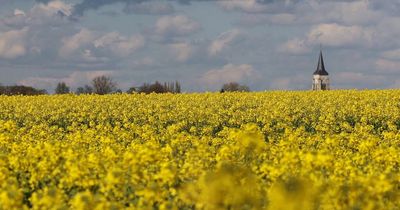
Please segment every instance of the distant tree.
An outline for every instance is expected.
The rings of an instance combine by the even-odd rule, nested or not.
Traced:
[[[176,93],[180,93],[181,91],[181,86],[179,82],[177,80],[176,82],[172,82],[164,83],[164,92]]]
[[[84,88],[82,87],[78,87],[75,92],[77,95],[84,94]]]
[[[94,93],[102,95],[111,93],[115,91],[116,89],[116,85],[118,85],[114,82],[113,81],[111,77],[106,76],[102,75],[104,76],[99,76],[93,79],[92,82],[93,89]]]
[[[87,85],[83,86],[85,87],[78,87],[76,91],[76,94],[80,95],[81,94],[92,94],[93,92],[93,88],[91,86]]]
[[[128,94],[132,94],[136,92],[137,91],[135,87],[130,87],[127,92]]]
[[[37,92],[36,96],[37,95],[44,95],[48,94],[48,93],[46,89],[35,89]]]
[[[181,91],[181,87],[179,83],[180,82],[166,82],[163,84],[161,84],[161,83],[157,81],[153,84],[144,83],[143,85],[138,88],[138,92],[141,93],[180,93]]]
[[[56,94],[66,94],[70,93],[70,89],[66,84],[65,82],[62,82],[58,83],[56,88],[55,91]]]
[[[150,84],[146,83],[143,84],[143,85],[138,88],[138,92],[141,93],[150,93]]]
[[[93,87],[92,87],[89,85],[85,85],[84,88],[85,93],[90,94],[94,93],[94,91]]]
[[[179,82],[177,80],[175,83],[175,93],[181,93],[181,86]]]
[[[164,93],[164,86],[160,83],[157,81],[153,84],[144,83],[142,86],[139,87],[138,92],[141,93],[147,93],[145,94],[154,93]]]
[[[239,83],[235,82],[232,82],[224,84],[220,92],[249,92],[250,90],[250,88],[248,86],[244,85],[240,85]]]
[[[149,86],[149,92],[152,93],[152,92],[157,93],[164,93],[166,92],[165,88],[165,84],[164,86],[160,84],[157,80],[155,83]]]
[[[15,85],[11,86],[2,86],[0,89],[0,94],[9,95],[40,95],[47,94],[47,91],[43,89],[36,89],[32,87],[20,85]]]

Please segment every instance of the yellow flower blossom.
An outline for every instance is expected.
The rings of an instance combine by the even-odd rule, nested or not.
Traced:
[[[18,96],[0,96],[0,210],[19,209],[263,209],[324,209],[397,209],[400,205],[400,114],[400,90],[363,91],[342,90],[321,92],[299,91],[279,91],[248,93],[143,94],[92,95]]]

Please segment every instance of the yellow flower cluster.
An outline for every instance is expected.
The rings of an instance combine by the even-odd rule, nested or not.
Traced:
[[[0,96],[0,210],[21,209],[271,209],[399,209],[400,202],[400,91],[394,90],[379,91],[330,91],[326,92],[284,91],[253,93],[153,94],[148,95],[124,94],[99,96],[91,95],[71,95],[26,97],[22,96]]]

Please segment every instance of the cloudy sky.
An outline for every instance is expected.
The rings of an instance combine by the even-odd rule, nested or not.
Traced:
[[[249,85],[252,90],[291,89],[310,89],[312,74],[316,67],[320,43],[323,47],[327,70],[330,74],[333,89],[365,89],[400,88],[400,2],[396,0],[223,0],[29,0],[0,0],[0,83],[4,85],[19,84],[43,88],[52,91],[58,82],[63,81],[73,88],[89,83],[93,77],[100,75],[110,75],[124,91],[131,86],[138,86],[145,82],[180,80],[184,91],[216,91],[226,82],[235,81]]]

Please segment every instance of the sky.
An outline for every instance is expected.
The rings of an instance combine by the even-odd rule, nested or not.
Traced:
[[[58,82],[66,82],[73,90],[90,82],[96,76],[104,75],[112,77],[120,89],[125,90],[132,86],[137,87],[144,83],[178,81],[185,92],[218,91],[225,82],[238,82],[248,86],[254,91],[271,90],[307,90],[311,88],[312,75],[316,68],[321,44],[326,68],[330,75],[332,89],[387,89],[400,88],[400,1],[394,0],[203,0],[0,0],[0,83],[4,85],[25,85],[53,91]]]

